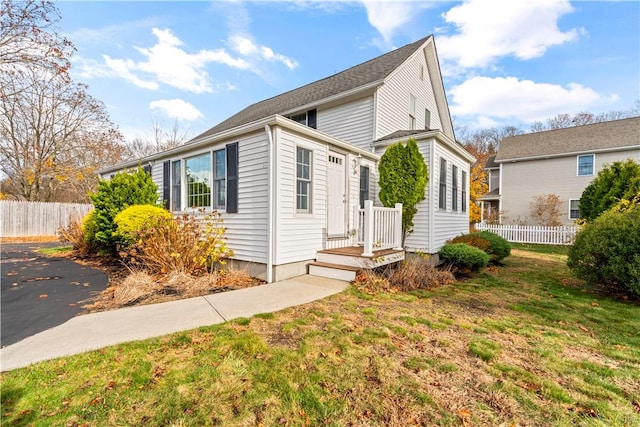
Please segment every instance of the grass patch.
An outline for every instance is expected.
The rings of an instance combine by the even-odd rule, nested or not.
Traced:
[[[36,250],[36,252],[49,256],[58,254],[63,253],[71,252],[74,248],[70,245],[67,245],[63,246],[54,247],[46,248],[41,248]]]
[[[354,289],[312,304],[140,342],[135,342],[56,360],[1,374],[2,425],[300,425],[409,425],[452,426],[533,425],[636,426],[640,404],[640,318],[637,305],[605,298],[582,287],[570,274],[565,265],[565,247],[514,245],[513,254],[499,267],[469,280],[428,290],[370,295]]]

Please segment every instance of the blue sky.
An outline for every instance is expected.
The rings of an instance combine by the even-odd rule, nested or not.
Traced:
[[[463,2],[390,1],[253,1],[139,2],[63,1],[57,3],[63,17],[59,27],[77,48],[72,67],[73,78],[89,85],[91,94],[105,103],[111,116],[128,140],[150,135],[153,120],[169,128],[176,120],[180,129],[194,136],[253,103],[333,74],[434,33],[447,95],[455,124],[473,128],[508,125],[528,127],[531,122],[564,113],[629,110],[640,97],[640,1],[570,1],[552,0],[518,1],[467,0]]]

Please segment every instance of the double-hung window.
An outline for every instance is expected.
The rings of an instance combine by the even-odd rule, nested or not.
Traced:
[[[297,146],[296,153],[296,212],[308,213],[311,212],[312,177],[312,151]]]
[[[569,219],[579,219],[580,217],[579,203],[579,199],[570,199],[569,202]]]
[[[594,171],[595,155],[593,154],[589,154],[585,155],[579,155],[577,158],[577,176],[589,176],[594,175]]]
[[[410,94],[409,97],[409,129],[412,130],[416,129],[416,100],[415,96]]]
[[[177,160],[172,162],[172,169],[171,173],[172,185],[172,191],[171,198],[172,202],[171,211],[181,211],[181,161]]]
[[[185,169],[187,197],[186,196],[187,207],[195,208],[202,207],[211,207],[211,171],[212,165],[210,152],[201,155],[185,159]]]
[[[360,208],[364,208],[364,202],[370,198],[369,190],[369,186],[370,172],[369,168],[361,165],[360,170],[360,177],[359,194],[359,198]]]
[[[439,196],[438,205],[439,209],[446,209],[446,183],[447,167],[447,163],[445,159],[441,157],[440,162],[439,187]]]
[[[462,212],[467,212],[467,172],[463,170],[462,172],[461,179],[461,196],[462,194],[461,203]]]
[[[226,150],[213,151],[213,208],[217,210],[221,210],[225,208],[226,204]]]
[[[452,166],[452,210],[457,212],[458,208],[458,170],[457,166],[453,165]]]

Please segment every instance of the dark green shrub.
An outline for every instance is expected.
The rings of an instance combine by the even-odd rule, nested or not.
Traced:
[[[153,226],[158,218],[172,218],[171,213],[160,207],[152,205],[132,205],[117,214],[114,219],[116,226],[116,230],[113,237],[121,244],[127,245],[133,242],[135,235],[141,231],[146,227]]]
[[[511,247],[508,241],[502,237],[494,233],[487,231],[482,231],[477,233],[478,237],[488,241],[490,243],[488,248],[484,251],[489,255],[492,262],[499,262],[503,259],[510,255]]]
[[[114,252],[116,243],[113,233],[117,230],[114,219],[117,214],[129,206],[133,205],[156,204],[158,199],[157,186],[153,182],[151,176],[140,167],[134,172],[125,172],[119,173],[109,180],[99,180],[97,191],[89,196],[94,206],[93,217],[94,224],[87,228],[87,242],[95,242],[99,250]]]
[[[412,232],[413,226],[413,219],[417,211],[417,204],[425,198],[425,193],[428,180],[428,170],[421,153],[415,140],[409,139],[405,145],[399,142],[388,147],[379,162],[379,180],[380,190],[379,197],[384,206],[393,207],[395,203],[403,203],[402,221],[403,245],[407,234]]]
[[[622,199],[629,199],[638,192],[640,191],[640,164],[631,159],[624,161],[618,161],[604,167],[585,189],[582,194],[579,203],[580,217],[588,221],[592,221],[600,215],[614,206]]]
[[[624,209],[616,207],[606,212],[584,227],[577,235],[574,243],[569,250],[568,265],[578,277],[584,279],[587,283],[600,286],[614,293],[626,293],[640,297],[640,205],[632,205]]]
[[[467,275],[478,272],[483,268],[486,267],[489,261],[489,257],[484,251],[464,243],[450,243],[443,246],[439,252],[439,256],[443,259],[445,263],[449,265],[452,270],[458,274]]]
[[[511,247],[507,240],[496,234],[486,231],[476,232],[458,236],[450,240],[449,243],[464,243],[484,251],[489,257],[491,262],[496,263],[500,262],[501,260],[510,255]]]

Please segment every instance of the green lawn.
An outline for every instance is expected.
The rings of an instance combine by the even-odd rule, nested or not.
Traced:
[[[548,426],[640,426],[640,307],[631,303],[619,302],[585,291],[565,266],[566,248],[516,246],[503,266],[490,268],[478,277],[431,291],[384,294],[372,297],[353,290],[305,306],[151,340],[122,345],[44,363],[1,375],[2,425],[144,425],[157,426],[241,425],[288,426],[325,425]]]

